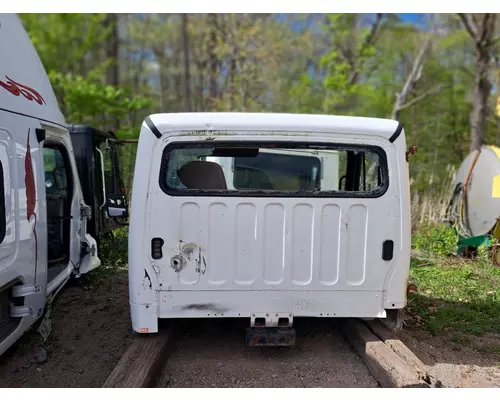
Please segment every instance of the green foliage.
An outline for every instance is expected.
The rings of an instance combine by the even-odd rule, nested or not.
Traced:
[[[492,248],[493,246],[498,244],[498,239],[494,238],[491,238],[489,244],[485,243],[484,243],[478,247],[477,252],[477,258],[478,260],[486,265],[488,265],[492,263]]]
[[[102,65],[102,44],[109,34],[109,30],[105,28],[103,22],[106,14],[99,14],[62,13],[58,14],[20,14],[21,19],[39,55],[44,66],[47,71],[57,71],[74,73],[82,75],[93,69],[98,70],[102,73],[106,69],[106,65]]]
[[[423,251],[429,255],[439,257],[447,256],[455,253],[458,240],[458,233],[452,228],[443,224],[426,224],[420,228],[418,232],[415,233],[412,239],[412,247],[417,250]]]
[[[303,73],[290,87],[288,93],[289,103],[293,112],[304,113],[320,113],[323,108],[323,98],[320,94],[325,92],[323,86],[318,84],[308,73]]]
[[[21,14],[22,21],[40,57],[50,79],[63,114],[69,123],[85,123],[105,130],[113,127],[117,121],[121,123],[122,130],[127,131],[129,127],[127,119],[130,113],[139,112],[151,106],[151,99],[133,94],[129,89],[105,84],[103,77],[113,61],[106,58],[103,45],[109,37],[110,30],[105,23],[106,14]]]
[[[124,227],[113,231],[113,237],[103,237],[100,243],[99,255],[105,267],[116,268],[126,268],[128,261],[128,227]]]
[[[397,94],[401,91],[428,30],[418,24],[401,22],[396,14],[385,14],[374,38],[370,40],[375,14],[292,14],[278,17],[271,14],[218,14],[214,17],[206,14],[190,14],[188,18],[189,76],[190,111],[246,111],[324,113],[384,117],[391,116]],[[178,112],[184,110],[184,50],[180,16],[175,14],[119,14],[119,60],[111,60],[107,51],[111,32],[106,23],[106,14],[81,14],[20,14],[25,26],[53,82],[60,105],[69,122],[89,122],[103,129],[115,129],[119,122],[121,137],[136,138],[140,124],[146,115],[158,112]],[[422,15],[420,19],[432,21],[436,29],[419,78],[412,86],[407,102],[415,102],[400,112],[399,117],[405,128],[407,144],[417,144],[418,151],[409,164],[413,192],[439,191],[450,184],[450,169],[455,168],[466,158],[469,149],[471,100],[475,69],[475,47],[455,14]],[[488,120],[487,143],[499,142],[500,117]],[[119,88],[105,88],[110,65],[119,63]],[[492,90],[488,106],[493,110],[498,90]],[[444,86],[432,95],[424,94],[439,85]]]
[[[56,89],[59,98],[63,101],[66,119],[73,121],[86,122],[90,124],[98,124],[102,126],[110,125],[114,119],[122,119],[131,112],[141,110],[150,106],[151,100],[138,96],[132,97],[130,91],[104,84],[90,77],[75,76],[71,74],[63,74],[59,72],[52,71],[48,74],[52,84]]]
[[[108,277],[126,271],[128,266],[128,227],[123,227],[114,231],[112,236],[104,236],[100,238],[98,254],[102,265],[82,277],[84,283],[98,285],[106,282]]]

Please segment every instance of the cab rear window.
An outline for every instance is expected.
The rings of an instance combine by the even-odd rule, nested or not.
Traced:
[[[374,146],[356,146],[304,143],[272,143],[245,142],[209,143],[178,142],[165,147],[162,158],[160,177],[160,186],[168,195],[215,196],[278,196],[377,197],[384,194],[388,186],[388,170],[386,156],[382,148]]]

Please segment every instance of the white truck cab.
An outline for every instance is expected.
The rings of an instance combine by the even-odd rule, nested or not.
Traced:
[[[94,238],[87,234],[86,226],[90,211],[84,202],[75,163],[72,145],[64,117],[61,113],[47,74],[29,38],[17,16],[12,14],[0,14],[0,53],[4,55],[0,61],[0,355],[16,341],[43,313],[47,301],[73,274],[80,275],[93,269],[100,265]]]
[[[143,123],[139,139],[134,176],[129,233],[129,281],[132,328],[139,333],[158,332],[158,318],[188,318],[239,317],[249,318],[251,327],[291,327],[294,317],[332,317],[391,318],[405,307],[410,258],[410,210],[409,181],[404,130],[395,120],[318,115],[230,113],[151,114]]]

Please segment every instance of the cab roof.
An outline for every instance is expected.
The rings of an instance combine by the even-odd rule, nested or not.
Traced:
[[[214,131],[215,136],[217,131],[241,131],[242,134],[261,131],[273,132],[308,133],[338,133],[372,135],[384,137],[391,140],[397,132],[396,138],[403,128],[396,120],[375,118],[343,116],[304,114],[268,113],[209,112],[207,113],[170,113],[154,114],[145,119],[145,123],[154,134],[158,137],[164,134],[174,135],[184,131]]]
[[[0,13],[0,52],[1,56],[0,67],[0,109],[53,123],[65,127],[65,120],[60,110],[49,79],[40,59],[29,37],[17,15]]]

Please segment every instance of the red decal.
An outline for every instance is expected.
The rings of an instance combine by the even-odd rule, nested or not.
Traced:
[[[38,243],[36,230],[37,216],[35,212],[36,200],[36,190],[32,162],[30,146],[30,128],[28,131],[27,146],[25,158],[25,180],[27,208],[27,220],[30,221],[32,216],[34,217],[34,223],[33,230],[35,241],[35,284],[36,282],[37,262],[38,256],[37,251]]]
[[[42,96],[34,89],[19,83],[6,76],[7,82],[2,82],[0,79],[0,86],[8,91],[15,96],[19,96],[22,94],[27,100],[31,101],[35,100],[38,104],[43,105],[41,104],[46,104]]]

